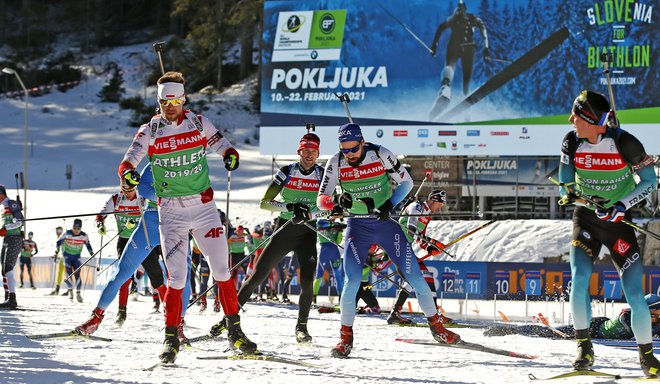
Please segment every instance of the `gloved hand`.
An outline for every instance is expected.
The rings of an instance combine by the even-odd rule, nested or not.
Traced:
[[[7,231],[6,228],[2,227],[1,229],[0,227],[0,236],[3,237],[5,236]]]
[[[133,229],[136,225],[136,221],[133,219],[129,219],[125,225],[126,229]]]
[[[595,212],[597,217],[601,220],[615,223],[619,222],[625,218],[625,213],[626,209],[624,204],[620,202],[616,202],[612,207],[602,210],[596,209]]]
[[[368,197],[364,197],[362,198],[358,198],[358,200],[362,202],[366,205],[367,211],[367,212],[371,214],[374,213],[375,207],[375,203],[373,199]]]
[[[293,224],[301,224],[310,219],[311,219],[311,214],[309,206],[299,202],[294,203],[290,203],[286,205],[288,211],[292,211],[294,214],[292,220]]]
[[[579,191],[573,190],[569,190],[569,192],[565,195],[558,201],[558,205],[563,206],[563,205],[574,204],[579,200],[581,199],[581,194]]]
[[[136,170],[132,169],[128,169],[123,172],[122,177],[122,182],[126,185],[131,188],[134,188],[139,184],[140,180],[140,175]]]
[[[344,212],[343,208],[340,205],[336,204],[335,204],[332,209],[330,213],[330,216],[338,217],[342,217],[344,213]]]
[[[485,47],[483,52],[484,60],[488,60],[492,57],[490,57],[489,48]]]
[[[225,153],[223,158],[225,166],[225,167],[228,171],[232,171],[238,168],[239,166],[239,154],[234,148],[230,148],[225,151]]]
[[[55,256],[56,260],[59,254],[60,250],[58,247],[55,251]]]
[[[426,250],[429,254],[433,255],[437,255],[443,252],[441,250],[445,248],[445,246],[443,243],[433,240],[433,242],[427,246]]]
[[[104,236],[107,234],[106,228],[103,223],[104,222],[97,222],[96,224],[97,226],[99,235]]]
[[[345,209],[349,209],[352,208],[353,204],[353,200],[352,196],[348,193],[347,192],[343,192],[342,194],[333,196],[333,203],[340,206]]]
[[[377,210],[374,210],[374,213],[378,216],[378,220],[385,221],[383,220],[388,220],[390,217],[390,212],[393,207],[393,205],[389,199],[388,200],[387,200],[380,206],[379,206]]]

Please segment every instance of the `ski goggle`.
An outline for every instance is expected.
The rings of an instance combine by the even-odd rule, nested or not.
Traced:
[[[361,146],[361,143],[359,143],[355,146],[350,148],[341,148],[342,153],[344,154],[355,153],[359,151]]]
[[[178,106],[182,105],[185,101],[185,97],[180,97],[182,98],[168,99],[159,99],[159,103],[162,107],[166,107],[171,104],[173,106]]]

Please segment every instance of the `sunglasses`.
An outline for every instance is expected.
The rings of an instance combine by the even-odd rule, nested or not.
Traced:
[[[180,97],[182,98],[168,99],[159,99],[159,102],[162,107],[166,107],[171,104],[171,105],[176,107],[182,105],[185,101],[185,97]]]
[[[81,227],[75,227],[74,225],[73,230],[81,230]]]
[[[355,153],[359,151],[360,149],[361,144],[360,143],[355,146],[350,148],[341,148],[342,153],[344,154]]]

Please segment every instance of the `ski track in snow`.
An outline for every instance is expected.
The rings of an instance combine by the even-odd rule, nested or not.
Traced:
[[[129,299],[127,320],[121,329],[114,325],[117,308],[116,299],[109,307],[104,321],[95,335],[114,339],[110,343],[76,339],[33,341],[23,335],[66,331],[87,320],[98,298],[99,291],[83,291],[84,303],[71,303],[68,298],[47,296],[49,290],[18,289],[19,305],[33,310],[0,312],[0,383],[247,383],[353,383],[529,383],[528,374],[544,377],[568,371],[575,352],[575,341],[539,339],[524,336],[484,337],[481,329],[453,328],[464,340],[518,352],[539,355],[537,360],[525,360],[459,349],[408,344],[395,341],[396,337],[432,339],[427,327],[399,327],[386,325],[386,314],[378,316],[357,315],[354,326],[355,338],[353,351],[348,359],[333,359],[329,351],[338,341],[340,322],[338,313],[322,314],[312,310],[308,326],[315,342],[309,346],[298,346],[295,341],[294,330],[298,308],[271,305],[247,304],[241,315],[243,329],[262,351],[323,366],[318,369],[264,361],[200,360],[196,357],[229,354],[225,337],[195,344],[195,348],[180,351],[175,367],[159,367],[150,372],[142,370],[157,363],[163,337],[163,314],[153,314],[151,298],[140,296],[138,302]],[[596,344],[596,369],[631,377],[641,376],[636,352]],[[209,309],[201,315],[195,305],[186,316],[188,338],[205,333],[222,316]],[[569,383],[614,382],[608,379],[580,377],[562,380]],[[616,383],[632,382],[629,378]]]

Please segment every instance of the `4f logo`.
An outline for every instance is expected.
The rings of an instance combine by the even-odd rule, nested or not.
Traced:
[[[218,228],[213,228],[208,231],[204,236],[206,238],[217,238],[224,233],[224,231],[223,227],[216,227]]]
[[[631,246],[630,244],[625,241],[621,239],[618,239],[615,243],[613,247],[616,252],[622,256],[624,256]]]

